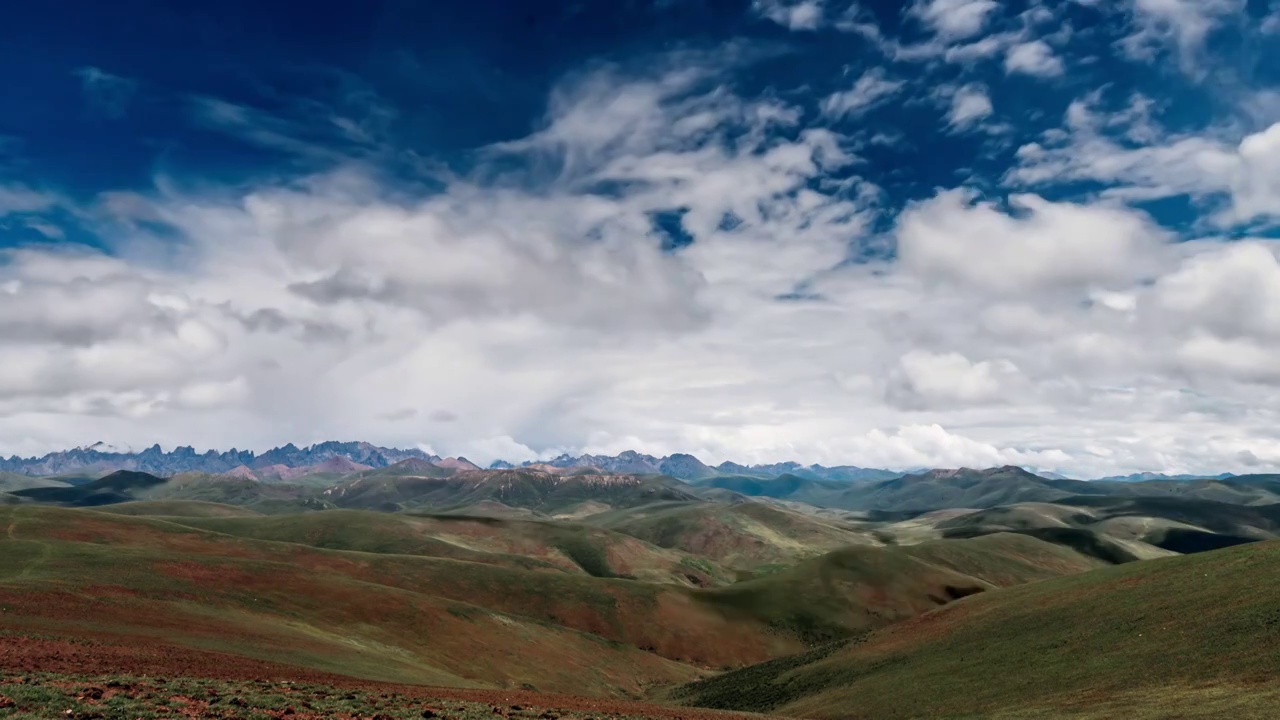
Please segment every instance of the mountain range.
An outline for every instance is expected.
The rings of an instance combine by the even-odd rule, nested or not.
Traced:
[[[102,474],[119,470],[145,472],[160,476],[169,476],[184,472],[198,472],[214,474],[241,473],[238,468],[246,468],[251,471],[266,470],[280,476],[279,469],[310,468],[333,460],[345,461],[369,468],[381,468],[412,458],[435,462],[443,459],[416,449],[401,449],[380,447],[364,442],[344,442],[328,441],[301,448],[291,443],[270,450],[259,455],[250,450],[208,451],[199,454],[190,446],[180,446],[169,452],[164,452],[158,444],[139,452],[127,451],[101,442],[69,450],[50,453],[40,457],[22,458],[15,455],[7,459],[0,458],[0,471],[35,476],[86,474]]]
[[[119,470],[144,472],[163,477],[189,472],[232,475],[263,480],[292,480],[311,473],[340,474],[362,470],[386,468],[411,459],[419,462],[413,470],[428,473],[429,465],[448,471],[481,469],[465,458],[446,458],[420,450],[383,447],[366,442],[327,441],[300,448],[292,443],[258,454],[249,450],[208,451],[198,454],[192,446],[180,446],[166,452],[157,444],[139,452],[101,442],[41,456],[0,458],[0,472],[31,476],[99,476]],[[679,453],[661,457],[626,450],[618,455],[563,454],[546,461],[528,461],[517,464],[500,460],[492,463],[488,469],[496,470],[528,468],[561,475],[566,471],[591,470],[613,474],[664,475],[688,482],[728,479],[724,489],[749,479],[772,480],[783,477],[799,480],[842,482],[878,482],[931,471],[925,467],[904,472],[846,465],[832,466],[794,462],[749,465],[726,461],[712,467],[691,454]],[[1169,480],[1226,479],[1234,477],[1230,472],[1214,475],[1169,475],[1146,472],[1096,479],[1109,482],[1140,482]],[[1068,481],[1065,476],[1040,471],[1039,478]]]

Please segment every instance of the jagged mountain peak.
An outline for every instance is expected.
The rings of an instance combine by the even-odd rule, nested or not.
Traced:
[[[409,458],[432,461],[441,459],[417,449],[384,448],[365,442],[325,441],[303,449],[291,442],[260,454],[234,449],[223,452],[209,450],[199,455],[192,446],[179,446],[167,453],[156,443],[140,452],[100,442],[66,451],[49,453],[43,456],[25,458],[14,456],[0,461],[0,472],[10,472],[36,476],[80,473],[101,474],[122,470],[150,473],[159,476],[168,476],[184,472],[223,474],[234,471],[243,474],[238,468],[245,467],[252,471],[270,468],[295,468],[319,466],[333,459],[332,467],[344,467],[348,464],[373,468],[385,467]]]

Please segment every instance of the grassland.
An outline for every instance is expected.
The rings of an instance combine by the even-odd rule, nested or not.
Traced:
[[[191,500],[158,500],[154,501],[135,501],[105,506],[96,509],[101,512],[130,516],[164,517],[175,518],[228,518],[261,517],[260,513],[245,507],[220,503]]]
[[[46,637],[97,643],[103,656],[138,646],[191,659],[192,653],[217,652],[252,661],[381,681],[561,691],[635,697],[658,685],[688,681],[713,670],[738,667],[801,651],[818,641],[855,634],[946,603],[970,590],[1087,569],[1089,560],[1022,536],[1000,536],[911,548],[864,548],[836,553],[760,580],[716,589],[606,577],[621,569],[614,547],[593,559],[570,543],[614,536],[598,529],[559,524],[338,512],[278,517],[220,517],[217,506],[158,504],[131,508],[186,514],[155,517],[27,505],[0,508],[0,656],[12,651],[15,638]],[[619,540],[676,561],[681,572],[706,571],[707,560],[672,554],[621,535]],[[534,542],[544,558],[492,551],[495,543]],[[428,535],[448,531],[457,543]],[[609,574],[586,566],[605,561]]]
[[[717,593],[702,596],[702,601],[730,611],[737,610],[765,620],[775,627],[800,635],[811,645],[848,637],[913,617],[966,596],[1033,581],[1083,572],[1101,566],[1100,562],[1070,550],[1021,535],[1003,534],[978,538],[898,547],[847,547],[763,578],[737,584]],[[808,599],[802,603],[794,601],[798,596]]]
[[[168,520],[122,516],[87,510],[22,506],[0,509],[0,605],[0,632],[97,640],[108,645],[154,643],[190,650],[212,650],[252,659],[385,681],[563,690],[606,695],[636,696],[654,684],[691,679],[707,668],[735,667],[804,648],[802,639],[776,634],[764,621],[727,616],[697,600],[698,591],[674,585],[601,578],[554,568],[532,570],[442,558],[318,549],[300,544],[248,539],[187,527]]]
[[[556,568],[605,578],[618,577],[701,586],[721,585],[728,581],[728,574],[712,564],[697,562],[685,553],[657,547],[627,535],[573,523],[405,513],[390,514],[350,510],[331,511],[264,517],[210,517],[172,520],[188,526],[252,539],[299,543],[326,549],[447,558],[530,569]],[[160,514],[174,515],[169,505],[151,506]]]
[[[1274,682],[1280,661],[1280,543],[1265,542],[1192,555],[1132,563],[974,596],[847,642],[705,680],[677,691],[676,695],[691,704],[773,712],[811,718],[922,718],[1272,718],[1280,696]]]
[[[674,549],[711,560],[726,567],[741,571],[747,575],[766,566],[786,566],[845,546],[878,544],[871,534],[840,523],[806,515],[762,502],[723,503],[664,503],[590,516],[583,521],[630,535],[661,547]]]

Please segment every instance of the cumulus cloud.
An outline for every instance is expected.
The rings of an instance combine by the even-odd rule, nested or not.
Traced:
[[[981,32],[985,28],[990,15],[1000,7],[995,0],[916,0],[910,7],[909,14],[941,37],[950,40],[959,40],[969,38]]]
[[[1232,340],[1243,338],[1280,339],[1280,265],[1272,248],[1258,243],[1244,243],[1224,247],[1192,257],[1179,269],[1161,278],[1156,285],[1156,298],[1162,307],[1177,313],[1183,320],[1222,339]]]
[[[908,208],[899,217],[897,231],[901,264],[913,272],[940,279],[964,283],[995,292],[1020,292],[1045,287],[1125,285],[1138,279],[1149,266],[1164,235],[1147,217],[1128,209],[1052,202],[1031,194],[1009,197],[1010,212],[990,202],[977,201],[972,193],[955,189]]]
[[[914,349],[900,358],[889,385],[889,400],[905,407],[917,409],[953,405],[968,407],[1004,402],[1012,399],[1019,389],[1020,373],[1013,363],[1002,359],[974,362],[958,352],[936,353]]]
[[[1007,73],[1019,73],[1041,77],[1054,77],[1062,75],[1064,71],[1063,63],[1054,53],[1051,47],[1042,40],[1034,40],[1013,45],[1007,52],[1005,60],[1005,69]]]
[[[960,130],[969,129],[993,114],[994,108],[986,87],[977,83],[970,83],[955,90],[950,100],[950,105],[947,115],[948,124],[953,128]]]

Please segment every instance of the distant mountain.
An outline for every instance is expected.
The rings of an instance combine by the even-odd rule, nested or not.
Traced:
[[[770,464],[762,464],[747,466],[730,462],[725,462],[716,467],[720,474],[725,475],[745,477],[772,478],[787,475],[809,479],[847,481],[884,480],[900,477],[903,473],[883,469],[865,468],[854,466],[839,466],[829,467],[816,464],[805,466],[795,462],[789,462]]]
[[[344,467],[346,463],[374,468],[387,467],[403,460],[414,458],[433,461],[442,459],[416,449],[385,448],[362,442],[341,442],[329,441],[302,448],[291,443],[257,455],[253,452],[233,449],[222,453],[212,450],[198,455],[191,446],[181,446],[165,453],[158,444],[140,452],[128,452],[102,443],[32,458],[11,457],[7,459],[0,458],[0,471],[32,476],[84,474],[104,474],[119,470],[142,472],[164,477],[186,472],[245,474],[241,466],[251,471],[265,470],[267,475],[283,478],[291,474],[280,469],[308,468],[334,461],[333,468]]]
[[[528,461],[519,465],[500,460],[492,463],[489,469],[513,469],[519,467],[549,466],[563,468],[593,468],[612,473],[641,474],[662,474],[689,482],[723,476],[768,479],[789,475],[807,479],[848,481],[883,480],[899,477],[902,473],[887,470],[845,466],[827,467],[815,464],[806,466],[796,462],[788,462],[763,465],[743,465],[727,461],[715,467],[708,466],[693,455],[679,453],[663,457],[657,457],[632,451],[626,451],[615,456],[589,454],[577,456],[563,454],[547,461]]]
[[[1142,472],[1121,476],[1109,476],[1095,479],[1104,482],[1141,482],[1166,480],[1175,481],[1183,481],[1212,479],[1221,480],[1236,477],[1234,473],[1224,473],[1212,475],[1179,474],[1173,475],[1151,472]]]
[[[1280,475],[1237,476],[1224,479],[1178,480],[1152,480],[1129,482],[1054,479],[1034,474],[1016,466],[984,469],[936,469],[878,482],[848,483],[808,480],[790,474],[768,479],[744,477],[713,478],[696,483],[701,488],[718,488],[749,496],[766,497],[803,502],[808,504],[854,511],[913,512],[960,508],[982,509],[1027,502],[1076,502],[1087,497],[1146,498],[1173,497],[1242,505],[1280,504]]]
[[[1105,490],[1086,481],[1054,480],[1035,475],[1015,465],[980,470],[967,468],[931,470],[877,483],[854,486],[829,503],[833,507],[856,510],[902,511],[924,511],[945,508],[986,508],[1022,502],[1050,502],[1078,494],[1098,494]]]

